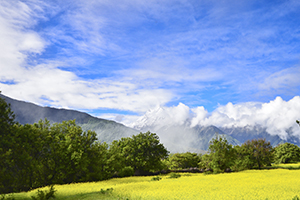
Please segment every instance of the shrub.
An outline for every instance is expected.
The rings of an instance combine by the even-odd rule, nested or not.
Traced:
[[[169,179],[170,178],[177,178],[181,177],[181,175],[177,173],[170,173]]]
[[[128,167],[124,167],[118,174],[119,177],[129,177],[134,175],[134,169],[130,166],[126,166]]]
[[[0,198],[0,200],[14,200],[16,199],[12,196],[6,196],[6,194],[2,194]]]
[[[105,190],[101,188],[100,193],[103,194],[111,193],[113,190],[113,188],[108,188]]]
[[[51,185],[48,192],[40,190],[37,191],[37,196],[35,197],[36,196],[32,196],[30,197],[34,200],[49,200],[51,198],[55,198],[54,192],[55,194],[56,190],[54,188],[53,184],[52,187]]]
[[[161,177],[157,176],[155,177],[154,177],[150,180],[153,181],[157,181],[161,180]]]
[[[294,196],[292,200],[300,200],[300,199],[296,194],[295,198]]]

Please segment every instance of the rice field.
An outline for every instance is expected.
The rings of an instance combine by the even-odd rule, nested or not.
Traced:
[[[181,173],[181,177],[176,179],[171,179],[168,175],[160,176],[162,179],[158,181],[151,181],[152,176],[140,177],[116,178],[110,180],[98,182],[72,184],[64,185],[55,185],[57,199],[65,200],[70,199],[141,199],[150,200],[162,199],[166,200],[183,199],[199,199],[204,200],[219,199],[260,200],[292,200],[296,195],[300,198],[300,170],[274,169],[270,170],[251,170],[235,173],[227,173],[214,175],[196,174],[189,174]],[[26,193],[20,193],[14,194],[14,199],[31,199],[30,196],[35,195],[37,189]],[[113,188],[112,193],[103,194],[99,191]],[[292,166],[300,165],[300,164],[292,164]]]

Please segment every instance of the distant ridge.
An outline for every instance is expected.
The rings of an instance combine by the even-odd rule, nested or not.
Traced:
[[[0,98],[3,98],[7,103],[11,104],[11,108],[15,115],[15,120],[21,124],[32,124],[37,122],[41,119],[47,118],[51,123],[60,123],[63,121],[73,120],[76,119],[76,124],[80,125],[84,131],[89,130],[94,130],[97,134],[98,140],[109,143],[120,138],[125,137],[131,136],[139,133],[139,131],[132,128],[127,127],[122,124],[118,123],[114,121],[94,117],[86,113],[74,110],[62,109],[55,108],[49,107],[43,107],[32,103],[16,100],[8,97],[0,93]]]

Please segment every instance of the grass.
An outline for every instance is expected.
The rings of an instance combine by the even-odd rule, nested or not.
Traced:
[[[300,198],[300,170],[275,169],[273,170],[249,170],[236,173],[212,174],[213,175],[179,173],[182,177],[174,178],[169,178],[170,175],[164,175],[158,176],[161,180],[157,181],[150,180],[155,176],[116,178],[105,181],[73,184],[61,185],[55,185],[57,200],[84,200],[105,199],[109,200],[122,199],[130,199],[136,200],[141,199],[145,200],[150,199],[200,199],[204,200],[217,199],[239,199],[250,200],[254,199],[269,200],[292,200],[297,194]],[[26,193],[18,193],[14,194],[14,199],[31,199],[30,196],[36,195],[37,189]],[[277,165],[276,166],[287,168],[299,168],[299,164]]]

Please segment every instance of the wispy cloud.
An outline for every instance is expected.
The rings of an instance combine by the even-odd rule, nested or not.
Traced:
[[[189,107],[198,107],[202,105],[211,112],[219,104],[225,105],[229,102],[238,103],[252,101],[267,102],[279,95],[286,100],[298,95],[300,86],[299,77],[300,28],[298,11],[300,7],[299,1],[272,2],[266,1],[196,1],[190,0],[142,1],[134,0],[92,1],[72,0],[60,1],[29,0],[25,1],[1,1],[0,6],[0,68],[0,90],[12,97],[45,105],[83,109],[108,109],[125,110],[139,114],[159,105],[175,106],[181,102]]]

